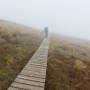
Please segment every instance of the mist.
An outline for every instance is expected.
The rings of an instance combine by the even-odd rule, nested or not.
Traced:
[[[27,25],[33,27],[38,28],[43,30],[44,27],[47,26],[49,27],[49,31],[51,32],[58,33],[71,36],[80,38],[90,40],[90,0],[0,0],[0,19],[2,19],[12,21],[18,23]]]

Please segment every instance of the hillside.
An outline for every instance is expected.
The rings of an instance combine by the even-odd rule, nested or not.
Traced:
[[[50,35],[50,43],[48,59],[48,63],[46,81],[45,90],[90,90],[90,41],[80,40],[82,39],[77,39],[60,35],[57,35],[54,34]],[[34,29],[36,28],[31,28],[26,26],[14,23],[7,21],[0,20],[0,90],[6,90],[10,84],[14,79],[17,75],[22,69],[38,48],[40,45],[44,37],[44,33],[41,31]]]
[[[0,23],[0,90],[6,90],[6,89],[14,79],[16,76],[22,69],[27,62],[32,56],[39,46],[42,41],[44,37],[44,33],[38,30],[36,30],[32,28],[21,25],[6,21],[1,20]]]
[[[47,76],[46,81],[46,85],[45,90],[90,90],[90,41],[87,41],[73,38],[55,35],[51,35],[50,40],[50,45],[48,59]]]

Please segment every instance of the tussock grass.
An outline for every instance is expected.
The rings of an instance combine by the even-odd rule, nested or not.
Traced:
[[[45,90],[90,90],[90,42],[88,41],[81,40],[79,39],[75,39],[73,38],[55,35],[51,35],[50,40],[50,45],[48,58],[48,62],[46,84]]]
[[[6,90],[10,84],[14,79],[20,71],[21,71],[24,66],[32,56],[38,48],[42,41],[44,37],[44,33],[40,31],[35,30],[31,28],[16,24],[5,21],[0,21],[0,90]]]

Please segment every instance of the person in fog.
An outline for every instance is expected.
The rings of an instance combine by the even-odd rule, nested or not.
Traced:
[[[45,37],[48,37],[48,27],[45,27],[44,31],[45,29]]]

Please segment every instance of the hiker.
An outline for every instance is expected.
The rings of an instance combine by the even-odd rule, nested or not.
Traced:
[[[45,27],[45,37],[48,37],[48,27]]]

